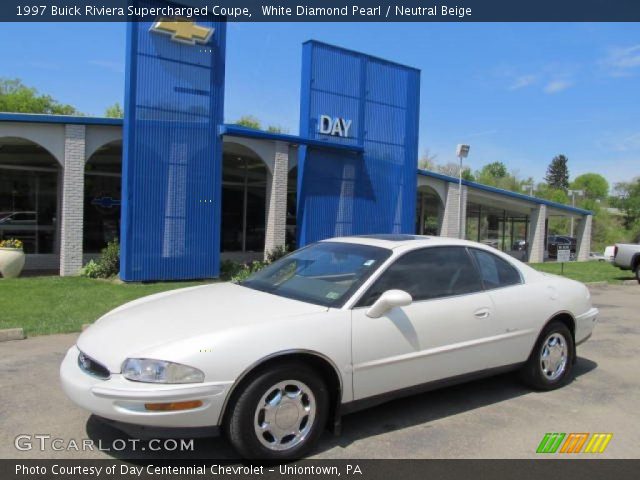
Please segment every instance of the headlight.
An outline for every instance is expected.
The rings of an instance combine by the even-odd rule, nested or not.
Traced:
[[[184,383],[200,383],[204,381],[204,373],[195,368],[175,363],[165,361],[149,359],[140,359],[130,358],[125,361],[122,368],[122,373],[125,378],[133,381],[153,383],[179,384]]]

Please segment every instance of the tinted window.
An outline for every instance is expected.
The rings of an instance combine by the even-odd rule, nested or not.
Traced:
[[[391,265],[374,284],[360,301],[358,306],[369,306],[374,303],[381,294],[390,289],[399,289],[410,293],[415,301],[475,292],[482,289],[481,281],[473,262],[464,248],[456,247],[433,247],[410,252],[404,255]]]
[[[470,249],[477,262],[485,288],[489,289],[502,287],[521,283],[521,279],[519,273],[514,267],[504,260],[488,252],[475,249]]]

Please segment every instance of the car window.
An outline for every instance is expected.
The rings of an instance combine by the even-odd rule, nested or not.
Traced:
[[[519,272],[514,267],[504,260],[491,253],[477,249],[469,249],[476,260],[481,273],[483,283],[486,289],[498,288],[521,283],[521,278]]]
[[[378,269],[391,254],[390,250],[374,246],[337,242],[320,242],[294,252],[282,258],[254,274],[240,284],[246,287],[284,297],[325,306],[338,308],[344,304],[366,279]]]
[[[470,293],[482,290],[482,286],[479,274],[466,250],[460,247],[431,247],[410,252],[404,255],[394,262],[369,289],[358,303],[359,307],[372,305],[384,291],[395,289],[403,290],[409,293],[415,301],[425,300],[442,297]]]

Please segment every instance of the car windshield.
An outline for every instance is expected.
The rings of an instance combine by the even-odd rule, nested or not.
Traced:
[[[250,288],[289,298],[329,307],[341,307],[354,291],[391,255],[391,250],[365,245],[336,242],[320,242],[297,251],[277,261],[246,279],[241,285]]]

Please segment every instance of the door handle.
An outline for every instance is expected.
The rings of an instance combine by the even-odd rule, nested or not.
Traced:
[[[481,319],[488,318],[490,315],[490,309],[488,308],[481,308],[474,312],[474,316]]]

